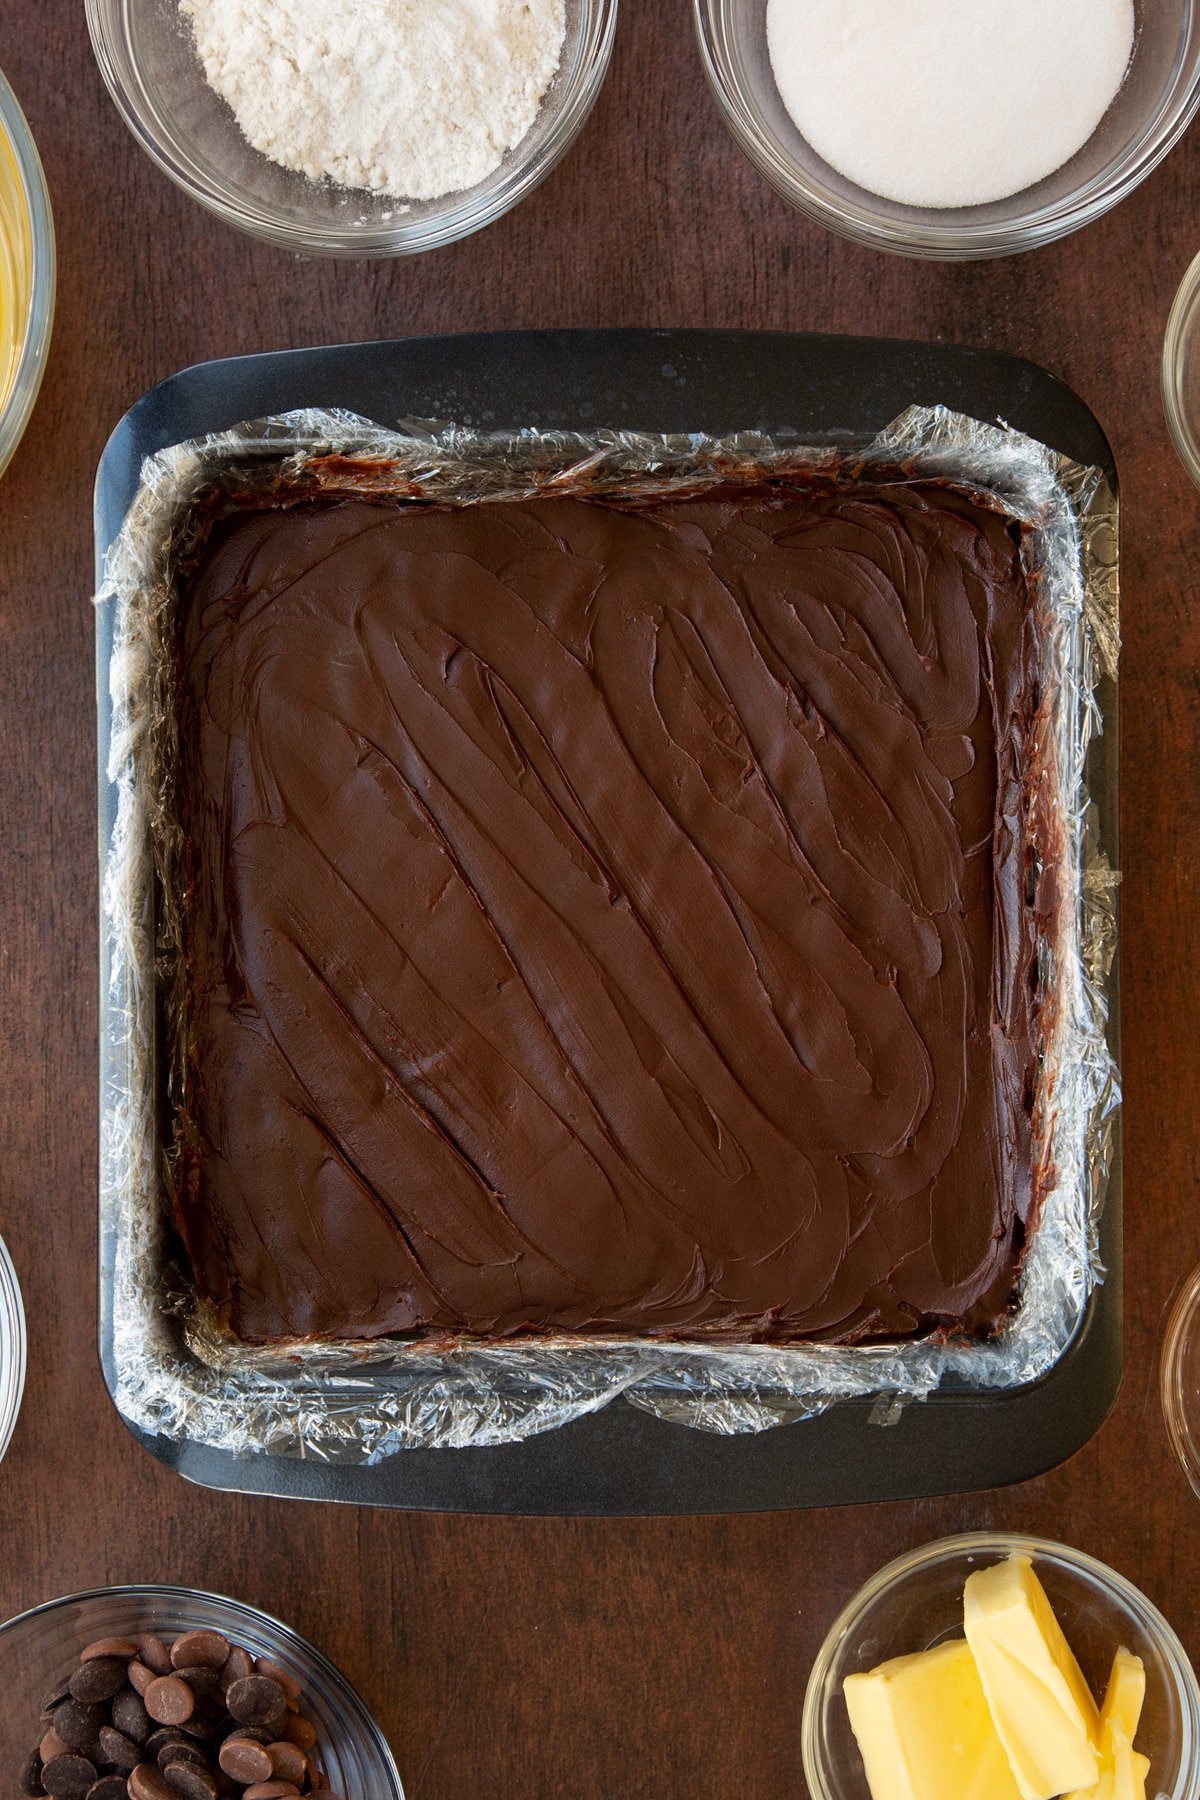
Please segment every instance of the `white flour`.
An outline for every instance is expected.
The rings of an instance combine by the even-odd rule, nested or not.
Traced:
[[[1134,44],[1134,0],[768,0],[768,49],[780,95],[803,137],[840,173],[872,192],[903,203],[938,208],[978,204],[1009,196],[1041,180],[1071,158],[1090,138],[1121,87]]]
[[[490,174],[529,131],[561,58],[565,34],[565,0],[179,0],[181,13],[190,21],[209,85],[230,105],[248,142],[275,162],[310,177],[411,199],[431,199],[472,186]]]

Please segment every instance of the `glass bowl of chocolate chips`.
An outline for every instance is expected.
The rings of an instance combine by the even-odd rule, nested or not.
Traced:
[[[290,1800],[299,1795],[320,1800],[404,1800],[401,1782],[386,1741],[352,1686],[316,1649],[268,1614],[224,1597],[181,1588],[130,1585],[72,1595],[35,1608],[0,1627],[0,1758],[11,1761],[11,1771],[0,1771],[0,1790],[41,1800]]]

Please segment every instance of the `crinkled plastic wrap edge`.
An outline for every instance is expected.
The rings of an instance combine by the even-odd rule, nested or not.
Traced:
[[[145,462],[137,495],[108,559],[96,604],[114,608],[109,768],[118,803],[101,893],[111,972],[104,1018],[112,1069],[101,1116],[101,1220],[113,1243],[112,1333],[117,1405],[127,1421],[148,1432],[241,1454],[253,1451],[367,1465],[403,1449],[513,1443],[625,1398],[661,1418],[722,1434],[757,1431],[816,1414],[843,1399],[874,1399],[873,1421],[886,1424],[948,1379],[978,1390],[1015,1388],[1045,1375],[1072,1340],[1102,1272],[1098,1237],[1120,1083],[1105,1039],[1118,877],[1101,852],[1083,770],[1099,717],[1094,695],[1101,673],[1115,675],[1119,640],[1115,498],[1102,472],[1074,464],[1018,433],[935,408],[911,408],[867,447],[798,449],[753,432],[720,439],[621,432],[481,434],[441,424],[407,423],[396,433],[337,411],[288,414],[165,450]],[[633,1341],[533,1341],[499,1346],[353,1345],[255,1351],[223,1337],[169,1256],[156,1111],[155,989],[161,957],[154,907],[155,841],[168,858],[175,826],[153,767],[171,748],[161,709],[162,649],[172,601],[172,564],[196,500],[233,465],[293,484],[420,491],[465,500],[636,482],[640,491],[670,491],[764,467],[887,470],[891,478],[942,476],[982,489],[1014,516],[1037,524],[1057,702],[1048,715],[1050,757],[1066,832],[1064,930],[1048,954],[1057,997],[1047,1096],[1056,1176],[1025,1259],[1019,1307],[990,1344],[914,1343],[891,1347],[670,1345]]]

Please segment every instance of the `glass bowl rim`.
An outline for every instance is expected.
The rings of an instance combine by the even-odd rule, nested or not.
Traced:
[[[1173,1451],[1194,1492],[1200,1498],[1200,1451],[1195,1430],[1186,1423],[1179,1397],[1177,1376],[1183,1347],[1190,1328],[1195,1328],[1200,1307],[1200,1269],[1199,1265],[1187,1275],[1171,1304],[1164,1335],[1160,1364],[1160,1399],[1166,1427]],[[1180,455],[1193,479],[1200,485],[1200,469],[1194,435],[1188,433],[1186,449],[1176,440]],[[1183,284],[1188,290],[1186,298],[1193,308],[1200,297],[1200,258],[1198,254],[1190,267]],[[1171,420],[1173,436],[1176,428]]]
[[[1197,303],[1200,299],[1200,257],[1198,253],[1186,269],[1172,303],[1165,330],[1161,363],[1161,383],[1163,407],[1174,446],[1187,472],[1196,484],[1200,486],[1200,436],[1189,421],[1182,388],[1183,354],[1189,333],[1195,335]],[[1193,1305],[1197,1273],[1189,1277],[1172,1310],[1163,1356],[1164,1376],[1167,1365],[1167,1346],[1172,1343],[1172,1331],[1176,1326],[1176,1315],[1186,1309],[1190,1294]]]
[[[27,1330],[22,1292],[12,1259],[4,1240],[0,1237],[0,1347],[10,1348],[13,1353],[10,1378],[0,1381],[0,1461],[4,1457],[11,1442],[21,1408],[27,1369]]]
[[[0,1623],[0,1643],[23,1628],[52,1615],[93,1602],[112,1600],[186,1602],[209,1602],[264,1626],[297,1647],[332,1689],[346,1691],[355,1702],[370,1740],[369,1748],[379,1759],[382,1771],[392,1783],[394,1800],[404,1800],[404,1790],[394,1756],[379,1724],[352,1682],[330,1658],[307,1638],[278,1617],[253,1604],[215,1591],[175,1584],[130,1583],[110,1585],[74,1591],[37,1604]]]
[[[582,130],[605,82],[614,44],[619,0],[581,0],[585,25],[576,62],[562,93],[555,121],[534,154],[499,169],[465,199],[454,199],[426,218],[367,228],[297,222],[207,176],[163,140],[118,69],[113,44],[123,42],[132,65],[138,69],[126,35],[116,27],[125,10],[118,0],[85,0],[85,12],[95,58],[115,108],[140,148],[182,191],[225,223],[264,241],[300,254],[360,259],[400,256],[440,248],[467,237],[497,221],[527,197],[567,153]]]
[[[866,1608],[913,1573],[972,1554],[1004,1556],[1026,1554],[1034,1562],[1051,1562],[1090,1579],[1103,1593],[1120,1601],[1140,1619],[1167,1664],[1182,1708],[1185,1759],[1180,1771],[1188,1786],[1172,1795],[1194,1800],[1200,1793],[1200,1683],[1179,1637],[1156,1605],[1132,1582],[1101,1560],[1060,1541],[1004,1531],[973,1531],[932,1540],[894,1557],[863,1584],[837,1615],[816,1653],[807,1683],[801,1718],[801,1745],[804,1774],[814,1800],[839,1800],[818,1757],[818,1721],[821,1698],[835,1655],[843,1637]]]
[[[1159,107],[1143,124],[1137,139],[1118,160],[1063,199],[1045,203],[1014,218],[947,225],[886,220],[874,211],[868,191],[862,190],[866,204],[853,204],[834,197],[794,164],[752,106],[745,100],[721,47],[724,0],[693,0],[693,14],[705,73],[734,141],[768,183],[799,212],[840,236],[878,250],[909,257],[951,261],[999,257],[1041,247],[1090,224],[1128,197],[1174,148],[1200,109],[1200,45],[1195,52],[1195,66],[1183,98]],[[1199,0],[1182,0],[1190,24],[1200,23]]]
[[[14,454],[30,418],[44,376],[55,311],[57,253],[52,209],[46,176],[31,129],[15,93],[4,74],[0,70],[0,132],[11,147],[16,162],[22,195],[29,215],[32,264],[31,292],[24,338],[8,398],[0,407],[0,475]]]

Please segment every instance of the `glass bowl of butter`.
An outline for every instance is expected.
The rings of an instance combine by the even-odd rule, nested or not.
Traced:
[[[1200,1793],[1200,1687],[1180,1640],[1155,1606],[1130,1583],[1100,1562],[1068,1546],[1028,1537],[981,1532],[944,1539],[901,1556],[869,1581],[837,1618],[816,1659],[807,1688],[802,1725],[803,1762],[811,1800],[892,1800],[917,1793],[925,1800],[1013,1800],[1092,1795],[1094,1800],[1195,1800]]]

